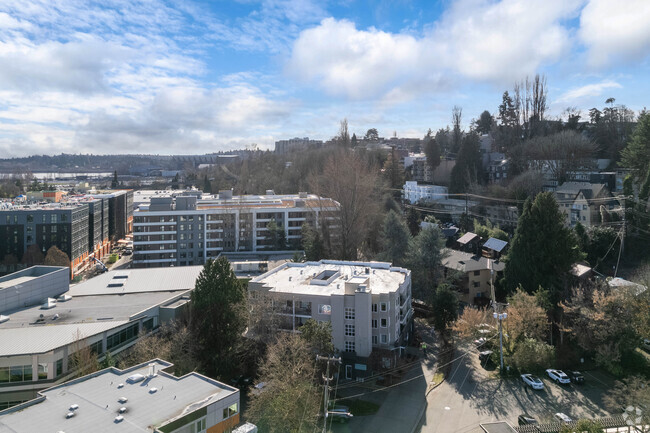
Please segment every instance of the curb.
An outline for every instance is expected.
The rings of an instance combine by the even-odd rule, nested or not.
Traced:
[[[410,431],[410,433],[415,433],[421,425],[423,416],[424,416],[426,409],[428,405],[426,398],[426,394],[425,393],[424,403],[421,408],[420,412],[416,418],[417,420],[413,427]]]

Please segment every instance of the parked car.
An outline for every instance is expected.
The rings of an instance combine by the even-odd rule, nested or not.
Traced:
[[[555,413],[554,416],[558,421],[566,423],[569,423],[573,421],[569,416],[563,413]]]
[[[127,250],[126,248],[122,254],[123,255],[131,255],[133,253],[132,249],[127,248]]]
[[[650,338],[645,338],[647,339],[643,339],[641,343],[641,347],[645,350],[650,352]]]
[[[484,363],[490,360],[491,354],[492,356],[493,351],[489,350],[487,350],[479,353],[479,360],[483,363]]]
[[[570,379],[563,371],[554,369],[547,369],[546,372],[549,377],[550,378],[557,383],[564,384],[568,384],[572,381]]]
[[[583,375],[583,374],[578,371],[567,371],[566,374],[573,383],[580,384],[584,383],[585,379]]]
[[[350,419],[353,418],[353,414],[349,412],[348,407],[334,407],[328,411],[328,417],[331,417],[333,421],[346,422]]]
[[[534,418],[526,414],[523,414],[518,417],[518,425],[529,425],[538,424],[538,421]]]
[[[487,340],[486,338],[482,337],[480,338],[473,341],[473,342],[476,346],[480,346],[484,344]]]
[[[536,390],[540,390],[544,389],[544,385],[540,378],[537,377],[531,374],[522,374],[521,377],[525,384],[529,385],[531,388]]]

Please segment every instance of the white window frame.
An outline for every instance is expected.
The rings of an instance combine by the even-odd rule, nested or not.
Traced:
[[[351,341],[345,341],[345,352],[356,352],[355,341],[353,340],[349,340]]]
[[[355,335],[355,325],[353,324],[345,324],[345,328],[344,333],[346,337],[354,337]]]
[[[378,327],[378,319],[372,319],[371,324],[372,329],[377,329]]]
[[[380,321],[380,327],[383,328],[387,328],[389,325],[389,319],[387,318],[382,318]]]
[[[380,305],[380,311],[383,312],[387,312],[389,308],[389,304],[386,302],[381,302]]]
[[[373,345],[377,345],[379,342],[379,337],[376,335],[372,335],[372,343]]]
[[[354,320],[355,318],[355,311],[354,307],[345,307],[344,310],[344,314],[345,320]]]
[[[388,335],[386,334],[380,334],[380,340],[381,344],[387,344],[388,342]]]

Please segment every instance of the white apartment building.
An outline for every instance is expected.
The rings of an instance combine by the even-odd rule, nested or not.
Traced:
[[[174,193],[167,191],[156,192],[142,191],[134,199],[139,205],[134,214],[134,250],[133,265],[137,267],[151,267],[197,265],[203,264],[206,259],[217,257],[221,252],[267,251],[276,249],[267,229],[268,224],[273,220],[285,235],[287,244],[291,249],[299,249],[302,236],[302,227],[306,222],[316,227],[324,221],[330,221],[339,208],[339,203],[331,199],[305,193],[289,195],[277,195],[270,191],[263,195],[253,195],[233,196],[231,191],[222,191],[216,195],[204,194],[199,191],[189,191]]]
[[[421,184],[419,185],[417,181],[406,181],[403,187],[403,195],[405,200],[407,200],[411,203],[416,203],[421,200],[432,201],[446,199],[448,195],[448,191],[447,187],[434,185],[427,185]]]
[[[333,346],[342,353],[344,359],[354,359],[353,363],[345,364],[345,378],[362,377],[367,368],[363,358],[368,358],[375,349],[382,349],[399,354],[399,348],[404,345],[412,333],[411,270],[392,266],[383,262],[357,262],[322,260],[318,262],[286,263],[250,281],[249,292],[254,296],[268,296],[273,300],[275,313],[282,316],[281,328],[296,331],[309,319],[331,322]]]

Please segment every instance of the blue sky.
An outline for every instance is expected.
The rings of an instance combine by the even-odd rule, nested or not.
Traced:
[[[548,77],[549,117],[559,117],[567,107],[577,107],[586,118],[588,108],[601,107],[609,96],[636,111],[646,106],[650,88],[650,2],[644,0],[470,0],[419,1],[397,0],[354,1],[270,0],[211,1],[117,0],[3,0],[0,4],[0,156],[19,156],[37,153],[203,153],[256,145],[271,149],[275,140],[297,136],[328,139],[337,133],[339,120],[347,118],[352,132],[362,135],[373,126],[383,135],[422,137],[428,128],[438,129],[450,123],[452,106],[462,106],[465,127],[485,109],[495,114],[504,90],[511,89],[514,82],[541,72]]]

